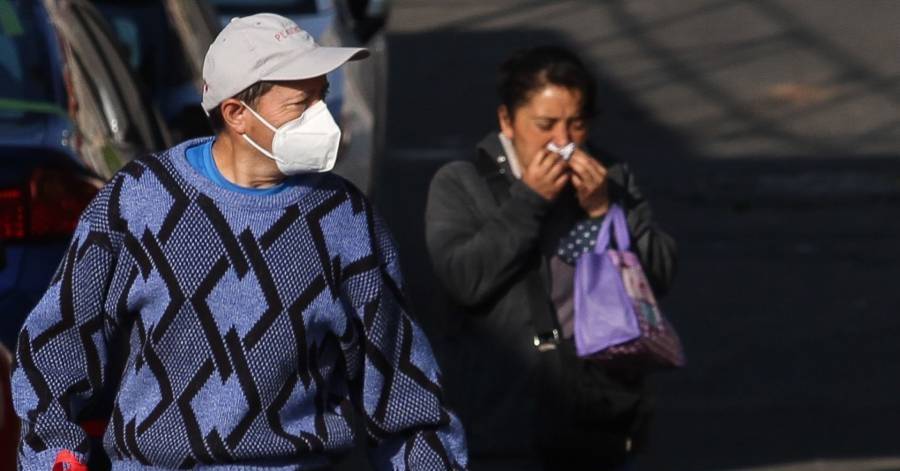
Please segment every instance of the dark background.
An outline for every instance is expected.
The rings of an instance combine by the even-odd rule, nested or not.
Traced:
[[[375,200],[396,235],[419,318],[427,318],[435,289],[424,247],[423,214],[429,178],[445,161],[472,157],[474,143],[496,128],[494,74],[499,61],[519,47],[547,43],[569,44],[588,62],[597,76],[604,115],[593,124],[593,136],[633,167],[662,224],[680,243],[680,272],[663,308],[683,336],[690,362],[687,369],[655,376],[658,410],[649,451],[637,461],[636,470],[778,469],[783,470],[900,470],[900,290],[896,283],[900,274],[900,106],[900,2],[892,0],[704,0],[556,1],[396,0],[388,28],[389,82],[387,154],[375,187]]]

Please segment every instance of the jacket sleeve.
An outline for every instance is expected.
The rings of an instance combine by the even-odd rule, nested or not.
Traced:
[[[473,165],[459,161],[444,167],[436,174],[430,186],[425,217],[427,247],[437,276],[454,300],[465,306],[478,305],[493,296],[522,270],[529,260],[528,256],[538,245],[542,220],[549,210],[550,204],[520,181],[513,182],[510,188],[510,196],[493,212],[482,215],[476,212],[476,196],[465,186],[465,182],[483,185]],[[493,198],[486,188],[484,197]]]
[[[467,453],[463,428],[458,419],[444,406],[439,370],[428,341],[420,328],[409,315],[394,243],[381,221],[367,204],[366,209],[367,227],[357,228],[361,233],[368,233],[372,246],[369,254],[344,268],[341,297],[348,312],[349,324],[341,340],[353,400],[364,418],[367,432],[373,447],[370,451],[370,459],[378,470],[462,470],[467,466]]]
[[[107,341],[109,330],[105,321],[103,305],[106,291],[116,258],[109,238],[92,219],[97,212],[96,198],[82,216],[63,259],[46,292],[27,318],[18,338],[16,365],[12,377],[14,407],[22,422],[22,434],[19,461],[20,470],[50,471],[58,455],[67,455],[86,463],[90,449],[88,438],[79,423],[102,396],[108,354]]]
[[[670,289],[677,268],[677,248],[675,240],[655,223],[651,207],[639,188],[632,173],[627,165],[623,165],[624,195],[621,196],[627,216],[629,228],[635,249],[641,261],[642,266],[656,294],[662,296]]]

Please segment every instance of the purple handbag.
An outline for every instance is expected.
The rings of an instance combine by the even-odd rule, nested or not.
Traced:
[[[672,327],[662,315],[636,254],[630,251],[630,240],[624,211],[617,205],[612,205],[601,226],[594,250],[580,256],[576,262],[574,338],[578,356],[611,365],[645,368],[668,368],[685,366],[685,359],[680,339]],[[614,232],[616,248],[610,248]]]

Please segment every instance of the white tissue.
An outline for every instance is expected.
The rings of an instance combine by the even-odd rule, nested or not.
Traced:
[[[560,155],[564,160],[568,161],[571,157],[574,152],[576,147],[574,142],[570,142],[570,143],[562,147],[556,146],[553,142],[549,142],[545,148]]]

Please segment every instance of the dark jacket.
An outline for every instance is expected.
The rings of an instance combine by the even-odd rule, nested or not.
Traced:
[[[453,161],[439,170],[431,183],[426,212],[426,241],[434,269],[450,300],[449,314],[438,323],[432,322],[432,335],[445,375],[448,400],[458,411],[469,435],[470,452],[474,456],[524,456],[548,448],[595,446],[600,441],[608,445],[612,453],[624,450],[626,441],[639,433],[649,407],[641,375],[625,371],[612,372],[575,358],[571,341],[563,342],[557,350],[541,353],[534,347],[534,315],[556,317],[550,302],[548,260],[562,235],[578,220],[586,217],[572,191],[565,191],[553,202],[548,202],[513,176],[496,134],[491,134],[478,145],[477,162]],[[675,270],[675,245],[673,239],[655,226],[650,209],[626,165],[606,161],[611,199],[625,208],[635,248],[656,292],[661,295],[669,286]],[[484,168],[491,168],[491,178],[507,178],[508,192],[498,201],[487,182]],[[535,271],[541,280],[535,287]]]

